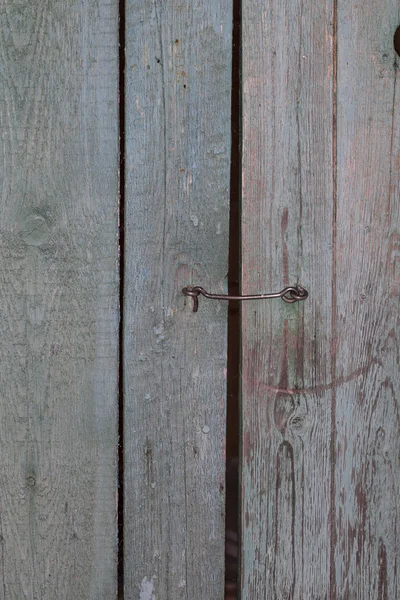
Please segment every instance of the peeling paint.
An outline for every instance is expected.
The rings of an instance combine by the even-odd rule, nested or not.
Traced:
[[[139,600],[157,600],[155,593],[154,585],[155,579],[156,581],[156,576],[153,576],[150,581],[146,578],[148,577],[144,577],[141,583]]]
[[[153,331],[154,333],[157,337],[157,343],[161,343],[165,338],[164,331],[164,327],[163,323],[161,323],[154,327],[153,326]]]

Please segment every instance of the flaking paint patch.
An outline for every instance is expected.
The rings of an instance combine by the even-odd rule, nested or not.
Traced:
[[[165,338],[164,330],[164,326],[163,323],[161,323],[154,327],[153,326],[153,331],[154,333],[157,337],[157,344],[160,344]]]
[[[146,69],[149,63],[149,52],[147,46],[144,46],[142,50],[142,66]]]
[[[141,583],[139,600],[157,600],[155,593],[154,585],[155,579],[156,581],[156,576],[153,576],[149,581],[147,577],[144,577]]]

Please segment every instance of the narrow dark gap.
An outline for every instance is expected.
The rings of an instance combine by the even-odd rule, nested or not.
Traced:
[[[240,379],[240,302],[230,302],[228,312],[228,355],[227,378],[227,433],[226,456],[226,524],[225,551],[225,600],[234,600],[238,599],[239,563],[239,467],[240,425],[240,405],[239,401]],[[228,289],[230,295],[239,295],[241,290],[240,275],[241,247],[241,213],[240,209],[241,199],[241,0],[233,0],[232,76],[231,123],[231,161],[230,184],[230,220]]]
[[[118,532],[117,595],[118,600],[124,600],[124,370],[123,363],[124,351],[123,336],[124,314],[124,275],[125,219],[125,91],[125,16],[126,4],[125,0],[119,0],[119,162],[119,183],[120,187],[119,212],[119,253],[120,275],[119,306],[120,315],[119,328],[119,395],[118,418],[118,491],[117,528]]]
[[[394,43],[394,48],[397,54],[400,56],[400,25],[395,31],[393,43]]]

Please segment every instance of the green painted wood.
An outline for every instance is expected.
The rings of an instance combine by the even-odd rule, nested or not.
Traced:
[[[397,570],[398,557],[399,433],[399,175],[398,61],[393,50],[393,35],[400,21],[398,0],[329,3],[280,1],[279,6],[248,1],[244,7],[243,262],[243,292],[274,289],[298,280],[308,288],[311,296],[303,305],[245,305],[243,312],[243,494],[242,578],[243,600],[258,598],[371,598],[386,599],[399,597]]]
[[[0,600],[40,599],[93,600],[116,598],[116,442],[118,309],[118,109],[117,86],[118,70],[117,3],[100,0],[39,2],[25,0],[0,3],[0,194],[0,548]]]
[[[400,363],[399,352],[400,330],[399,305],[400,283],[400,164],[399,59],[393,50],[393,36],[400,22],[400,6],[398,0],[366,0],[361,8],[356,1],[348,2],[341,0],[338,7],[338,126],[337,163],[338,175],[335,303],[336,307],[334,356],[335,362],[335,456],[332,512],[335,516],[334,547],[334,592],[338,598],[353,599],[375,598],[382,600],[400,597],[400,584],[397,572],[399,559],[400,426]]]
[[[224,592],[224,527],[226,352],[227,304],[203,300],[197,314],[192,313],[191,300],[186,302],[180,291],[184,285],[196,283],[213,290],[225,290],[227,270],[230,140],[230,100],[232,11],[231,0],[184,3],[171,0],[153,2],[149,0],[128,0],[126,18],[126,179],[124,321],[125,557],[125,599],[222,600]]]
[[[333,145],[333,1],[293,0],[266,1],[248,0],[243,4],[243,123],[242,244],[242,292],[249,293],[276,291],[299,282],[309,290],[310,298],[303,303],[287,305],[280,301],[244,303],[242,310],[242,566],[242,600],[326,599],[330,592],[330,459],[332,367],[331,363],[332,295]]]

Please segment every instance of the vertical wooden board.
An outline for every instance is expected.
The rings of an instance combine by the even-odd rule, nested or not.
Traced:
[[[206,600],[223,599],[225,440],[226,305],[203,300],[197,314],[192,313],[191,301],[185,302],[180,290],[186,284],[199,284],[214,290],[225,290],[227,270],[230,140],[230,105],[232,0],[192,2],[128,0],[126,19],[126,162],[124,362],[125,571],[125,600],[151,598]]]
[[[338,173],[336,300],[336,378],[335,509],[336,521],[334,558],[336,597],[345,599],[396,598],[400,595],[398,572],[399,546],[399,499],[400,485],[399,454],[400,448],[399,425],[400,378],[399,363],[400,224],[399,201],[400,132],[398,59],[393,48],[393,35],[400,22],[399,0],[368,0],[362,4],[340,0],[338,5]]]
[[[0,13],[0,162],[1,166],[0,243],[0,537],[1,544],[0,595],[1,600],[41,599],[92,600],[115,598],[116,581],[116,443],[118,320],[118,103],[117,90],[118,67],[117,2],[75,0],[46,2],[1,2]]]
[[[280,301],[245,303],[242,310],[242,404],[243,415],[242,481],[242,600],[267,599],[321,599],[329,597],[330,543],[329,539],[331,398],[331,311],[333,188],[333,50],[333,1],[291,0],[268,1],[248,0],[243,5],[243,171],[242,196],[242,292],[249,293],[276,291],[298,282],[308,289],[310,296],[303,304],[287,305]]]

